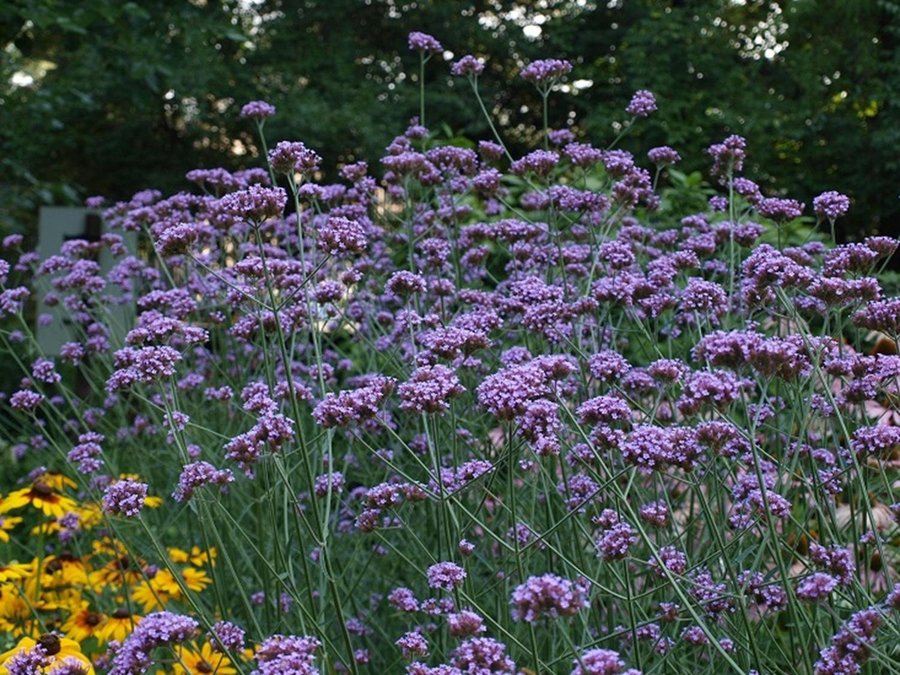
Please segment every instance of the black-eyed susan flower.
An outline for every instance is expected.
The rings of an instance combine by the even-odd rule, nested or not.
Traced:
[[[105,586],[120,587],[124,585],[130,586],[143,581],[145,564],[142,560],[135,559],[125,553],[106,563],[102,568],[92,571],[89,576],[91,584],[96,588],[101,588]]]
[[[185,584],[191,591],[199,592],[206,588],[212,581],[205,571],[191,567],[186,567],[181,574]]]
[[[204,675],[212,673],[219,675],[236,675],[237,671],[232,665],[227,656],[217,651],[208,643],[203,643],[199,649],[190,649],[186,647],[181,647],[176,650],[177,660],[173,665],[173,672],[179,675]]]
[[[132,599],[141,605],[145,613],[163,609],[170,601],[179,599],[182,595],[181,590],[170,573],[163,569],[151,579],[141,582],[132,588]]]
[[[48,556],[44,559],[41,570],[42,574],[41,584],[48,587],[55,586],[83,586],[88,584],[88,568],[83,560],[71,554],[64,553],[58,556]]]
[[[94,635],[100,642],[105,643],[112,640],[123,641],[134,629],[140,621],[142,617],[135,614],[131,614],[127,608],[121,607],[105,617],[104,621],[95,629]]]
[[[95,636],[98,628],[105,620],[106,616],[91,609],[88,602],[83,602],[80,609],[71,613],[66,622],[62,625],[62,630],[67,637],[78,642],[81,642]]]
[[[56,474],[44,474],[34,481],[31,485],[8,494],[0,504],[0,513],[6,513],[29,505],[52,518],[59,518],[78,507],[74,501],[60,492],[61,486],[67,484],[55,479]],[[60,484],[60,488],[54,487]]]

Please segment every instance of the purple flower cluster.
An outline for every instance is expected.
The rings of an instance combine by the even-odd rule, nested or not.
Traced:
[[[100,444],[104,441],[104,436],[96,432],[88,432],[78,436],[78,444],[73,447],[67,454],[67,459],[77,466],[77,470],[81,473],[86,474],[94,473],[100,470],[103,465],[102,454],[102,448]]]
[[[513,591],[511,598],[513,620],[534,623],[544,617],[552,618],[574,616],[579,610],[589,606],[588,589],[581,581],[574,582],[550,573],[531,577]]]
[[[422,32],[415,31],[408,34],[408,47],[412,50],[430,54],[438,54],[443,52],[443,47],[437,39],[430,35]]]
[[[181,359],[181,354],[176,350],[167,346],[145,347],[137,349],[127,347],[115,352],[115,365],[117,369],[110,377],[107,382],[107,389],[112,392],[127,388],[137,383],[150,384],[164,378],[173,376],[175,372],[175,366]]]
[[[102,499],[103,509],[108,513],[131,518],[138,516],[143,509],[147,495],[148,488],[147,484],[129,479],[123,479],[110,484],[107,488]]]
[[[276,108],[267,102],[259,100],[251,101],[242,106],[240,113],[240,117],[254,120],[261,121],[274,116],[276,112]]]
[[[485,67],[484,62],[471,55],[465,55],[451,65],[451,73],[456,76],[477,76],[483,73]]]
[[[589,650],[580,655],[573,663],[574,667],[570,675],[616,675],[623,672],[625,667],[625,663],[617,652],[611,650],[598,648]]]
[[[316,407],[312,413],[317,423],[327,428],[342,426],[360,422],[375,416],[381,403],[388,397],[393,390],[396,382],[393,378],[381,376],[373,376],[364,384],[357,389],[344,391],[337,394],[329,393]]]
[[[465,392],[453,370],[440,364],[431,366],[422,366],[414,371],[407,382],[402,383],[398,388],[398,394],[401,400],[400,409],[424,413],[437,413],[444,412],[449,409],[450,399],[460,395]]]
[[[229,469],[218,469],[210,463],[204,461],[200,461],[185,465],[179,479],[176,489],[172,495],[175,500],[181,502],[189,501],[196,490],[205,485],[218,485],[222,491],[226,491],[228,485],[234,481],[234,474]]]
[[[835,191],[826,191],[814,198],[813,203],[813,209],[816,215],[820,218],[834,220],[845,215],[849,211],[850,205],[850,201],[847,196]]]
[[[556,151],[536,150],[529,153],[523,157],[513,162],[510,167],[510,171],[514,174],[519,175],[534,174],[540,176],[546,176],[559,164],[560,156]]]
[[[316,653],[322,644],[318,638],[307,636],[296,636],[274,635],[263,641],[255,655],[255,659],[257,666],[256,670],[252,671],[252,675],[283,675],[287,673],[298,675],[318,675],[320,671],[314,665]]]
[[[360,253],[365,250],[368,240],[364,226],[358,222],[342,217],[329,217],[318,231],[318,245],[322,251],[335,256]]]
[[[648,117],[657,110],[657,105],[655,97],[652,92],[645,90],[637,90],[626,108],[626,112],[634,117],[640,118],[644,118]]]
[[[442,562],[433,565],[428,568],[427,573],[428,585],[432,588],[437,588],[447,590],[452,590],[462,584],[466,577],[466,572],[462,567],[450,562]]]
[[[529,402],[551,395],[554,381],[563,379],[573,372],[574,368],[567,359],[558,357],[539,357],[521,365],[509,366],[486,378],[477,389],[479,403],[500,419],[512,419],[525,413]]]
[[[302,142],[281,141],[268,152],[268,159],[273,171],[280,174],[289,174],[298,173],[306,175],[317,171],[321,162],[321,157],[314,151],[310,149]],[[276,215],[280,215],[281,209]]]
[[[815,665],[815,675],[844,675],[848,673],[859,673],[870,655],[870,646],[875,642],[875,633],[882,623],[883,618],[877,609],[869,608],[855,613],[832,639],[831,645],[820,652],[820,658]]]
[[[653,163],[659,166],[675,164],[682,160],[680,154],[675,150],[668,146],[661,146],[652,148],[648,152],[648,159]]]
[[[130,635],[126,638],[115,652],[109,671],[110,675],[142,675],[152,666],[154,650],[162,646],[180,644],[195,637],[198,631],[198,624],[193,618],[165,611],[148,614],[143,618]]]
[[[517,672],[515,663],[509,657],[506,652],[506,645],[491,638],[474,637],[467,640],[460,644],[452,654],[451,663],[458,673],[495,673],[501,675],[513,675]]]
[[[731,135],[721,143],[711,145],[708,149],[708,154],[712,156],[714,160],[714,165],[712,171],[713,175],[724,177],[728,172],[732,171],[738,174],[743,168],[743,163],[746,157],[746,141],[743,137],[736,135]]]
[[[544,59],[533,61],[523,68],[520,74],[523,79],[540,87],[545,87],[550,86],[572,71],[572,65],[569,61],[557,59]]]

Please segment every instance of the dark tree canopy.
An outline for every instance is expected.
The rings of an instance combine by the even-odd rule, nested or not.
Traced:
[[[406,48],[406,34],[415,29],[434,34],[456,58],[470,52],[488,60],[481,86],[505,137],[520,150],[531,144],[541,115],[534,89],[516,77],[521,66],[534,58],[561,57],[575,62],[568,92],[551,96],[551,125],[571,124],[583,139],[604,147],[614,136],[631,92],[642,87],[655,91],[661,110],[626,139],[624,147],[638,154],[664,142],[682,151],[685,171],[706,171],[705,147],[732,132],[748,137],[751,161],[746,172],[772,194],[785,194],[806,201],[827,188],[848,193],[854,203],[843,234],[896,231],[900,208],[897,195],[900,88],[900,62],[896,50],[900,2],[885,0],[835,3],[812,0],[669,0],[508,2],[504,0],[398,2],[394,0],[86,0],[8,0],[0,6],[0,37],[3,43],[0,142],[0,216],[4,230],[30,223],[39,203],[73,203],[92,193],[121,199],[142,188],[184,189],[184,172],[195,167],[248,165],[259,153],[253,127],[237,115],[244,101],[260,98],[274,103],[280,112],[266,126],[271,139],[301,139],[323,156],[329,168],[354,159],[367,159],[374,167],[383,148],[418,112],[418,58]],[[428,123],[434,134],[476,140],[490,133],[464,80],[449,77],[449,64],[437,58],[427,68]]]

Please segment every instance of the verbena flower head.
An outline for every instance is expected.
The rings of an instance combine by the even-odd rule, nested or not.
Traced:
[[[465,55],[451,65],[451,73],[456,76],[475,76],[479,75],[484,71],[485,65],[483,61],[471,55]]]
[[[616,675],[621,672],[625,667],[625,663],[621,658],[618,653],[612,650],[604,649],[591,649],[580,655],[574,662],[574,668],[570,675]]]
[[[511,172],[517,175],[523,175],[531,173],[541,176],[545,176],[551,172],[559,163],[559,154],[553,151],[540,150],[536,150],[513,162],[510,168]]]
[[[240,110],[240,117],[250,119],[261,121],[274,116],[276,112],[276,108],[267,102],[260,100],[247,102]]]
[[[234,474],[229,469],[219,469],[207,462],[201,461],[185,465],[179,479],[178,485],[172,496],[177,501],[182,502],[190,500],[196,490],[205,485],[218,485],[222,491],[227,490],[227,486],[234,481]]]
[[[650,161],[657,165],[672,165],[681,161],[681,155],[675,150],[668,146],[661,146],[652,148],[648,152],[648,157]]]
[[[109,675],[141,675],[152,665],[154,652],[158,647],[182,643],[194,637],[198,631],[198,624],[193,618],[165,611],[149,614],[141,619],[137,626],[114,653]]]
[[[845,215],[849,211],[850,203],[849,198],[845,195],[835,191],[825,191],[813,199],[813,208],[816,215],[821,218],[825,219],[834,220]]]
[[[429,54],[438,54],[443,52],[443,47],[439,41],[432,36],[423,32],[414,31],[408,34],[408,45],[411,50]]]
[[[314,151],[301,142],[280,141],[268,154],[268,159],[273,171],[282,174],[289,174],[300,173],[306,175],[311,174],[318,170],[322,158]]]
[[[428,642],[424,636],[418,631],[410,631],[401,636],[395,643],[402,651],[404,658],[413,658],[419,656],[426,656],[428,653]]]
[[[743,163],[746,157],[746,141],[743,137],[736,135],[731,135],[721,143],[711,145],[708,149],[708,154],[714,158],[714,165],[712,171],[713,175],[717,176],[724,177],[729,170],[738,173],[743,169]]]
[[[655,97],[652,92],[645,90],[637,90],[626,108],[626,112],[630,115],[640,118],[644,118],[648,117],[657,110],[657,105]]]
[[[802,600],[811,601],[817,601],[829,596],[834,589],[838,586],[838,580],[829,574],[818,572],[806,578],[797,586],[796,593],[797,597]]]
[[[767,198],[756,204],[757,212],[763,216],[779,222],[786,222],[802,216],[803,204],[793,199],[775,198]]]
[[[452,652],[451,661],[456,673],[495,673],[503,675],[516,675],[516,666],[506,653],[506,645],[491,638],[476,638],[467,639]]]
[[[425,413],[435,413],[447,411],[450,405],[450,399],[458,396],[465,392],[453,370],[442,365],[420,367],[413,372],[409,380],[399,386],[398,393],[401,400],[401,409]]]
[[[523,79],[536,85],[540,88],[548,88],[557,82],[563,77],[572,71],[572,65],[568,60],[554,59],[535,60],[523,68],[520,74]]]
[[[129,479],[123,479],[113,483],[107,488],[102,500],[104,510],[108,513],[131,518],[139,515],[144,506],[148,490],[147,484]]]
[[[218,650],[220,645],[227,650],[234,652],[239,652],[244,649],[245,643],[245,631],[233,623],[223,620],[219,620],[213,626],[211,632],[212,641],[214,649]]]
[[[551,573],[531,577],[514,590],[511,599],[513,620],[533,623],[544,617],[552,618],[574,616],[579,610],[589,606],[587,590],[581,583],[568,580]]]
[[[360,253],[366,249],[368,239],[365,227],[359,222],[342,217],[336,216],[328,218],[318,231],[318,245],[321,250],[331,255],[337,256]]]
[[[447,590],[451,590],[461,585],[467,576],[465,571],[462,567],[451,562],[442,562],[433,565],[428,568],[427,573],[428,585],[432,588],[437,588]]]
[[[252,671],[253,675],[284,675],[289,672],[298,675],[318,675],[319,671],[314,664],[316,653],[322,643],[318,638],[307,636],[282,635],[278,634],[265,639],[255,654],[257,669]]]
[[[313,416],[318,423],[326,428],[346,425],[374,417],[382,401],[393,391],[396,381],[392,378],[377,375],[371,377],[364,385],[354,390],[343,391],[338,394],[328,393],[321,403],[317,405],[313,412]]]
[[[270,218],[280,217],[283,213],[287,199],[287,193],[281,188],[270,188],[259,186],[251,186],[245,190],[241,190],[227,194],[218,201],[218,207],[220,211],[240,220],[253,222],[258,224]]]

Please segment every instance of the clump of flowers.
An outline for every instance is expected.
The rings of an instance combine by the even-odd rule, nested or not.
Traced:
[[[336,171],[303,141],[260,139],[265,164],[242,170],[207,168],[189,171],[185,190],[169,195],[148,189],[116,204],[90,199],[107,224],[99,240],[69,239],[51,256],[27,250],[24,237],[6,237],[0,251],[0,346],[22,370],[0,392],[5,418],[0,503],[0,650],[0,670],[12,673],[306,673],[404,669],[412,675],[538,672],[605,674],[708,669],[841,673],[888,671],[900,597],[897,483],[900,452],[900,301],[890,277],[881,273],[900,241],[881,235],[836,246],[820,227],[848,214],[850,197],[828,190],[807,205],[786,195],[772,196],[744,173],[753,147],[735,134],[707,148],[711,186],[669,187],[670,167],[697,150],[660,145],[641,156],[627,134],[667,104],[645,89],[634,93],[613,145],[569,123],[553,127],[548,99],[578,67],[559,58],[532,61],[520,73],[535,88],[543,119],[487,126],[493,136],[449,146],[425,126],[424,64],[452,56],[437,37],[416,31],[407,41],[419,68],[419,115],[387,145],[380,163],[352,162]],[[50,350],[27,331],[32,301],[52,310],[35,321],[66,333],[63,346]],[[444,66],[468,85],[489,117],[478,87],[486,65],[474,54]],[[240,110],[261,135],[275,107],[255,100]],[[796,627],[835,625],[833,637]]]

